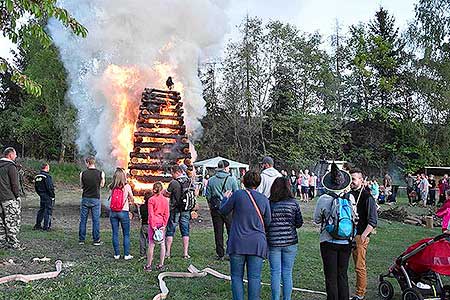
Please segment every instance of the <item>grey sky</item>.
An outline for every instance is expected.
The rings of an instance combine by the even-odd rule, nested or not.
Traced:
[[[261,17],[265,20],[278,20],[297,25],[302,31],[309,32],[319,31],[323,35],[330,35],[333,31],[337,19],[342,27],[342,29],[346,29],[351,25],[370,20],[381,5],[396,17],[397,26],[401,28],[405,28],[408,21],[414,17],[414,4],[418,1],[406,0],[321,0],[232,0],[229,11],[230,21],[233,32],[236,32],[235,26],[240,23],[248,12],[250,16],[257,16]]]
[[[381,6],[388,10],[397,19],[397,25],[401,28],[405,28],[408,21],[414,17],[414,5],[417,1],[407,0],[312,0],[231,0],[231,4],[227,12],[230,19],[230,34],[225,38],[227,40],[235,35],[237,31],[236,27],[243,19],[247,13],[251,16],[258,16],[266,20],[278,20],[297,25],[302,31],[311,32],[318,30],[323,36],[329,36],[333,31],[337,18],[344,31],[348,26],[362,22],[366,22],[372,18],[376,10]],[[11,44],[4,39],[0,39],[0,56],[8,56],[8,54]]]

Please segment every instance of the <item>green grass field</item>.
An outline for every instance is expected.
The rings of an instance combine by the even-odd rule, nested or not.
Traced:
[[[78,245],[78,210],[79,192],[63,190],[57,193],[57,206],[55,210],[55,231],[48,233],[32,231],[37,202],[34,196],[28,197],[24,205],[24,223],[20,237],[28,249],[20,252],[0,251],[0,276],[21,273],[27,274],[54,270],[54,262],[58,259],[63,260],[64,266],[61,275],[55,279],[35,281],[27,284],[15,282],[2,285],[0,292],[0,299],[150,299],[158,293],[157,273],[145,273],[142,269],[144,262],[138,259],[139,247],[139,224],[137,220],[133,222],[132,237],[132,253],[136,258],[130,261],[115,261],[112,257],[111,233],[108,219],[102,219],[102,238],[105,243],[98,247],[87,244],[83,246]],[[425,237],[437,235],[440,229],[429,229],[380,220],[378,231],[371,239],[368,255],[369,291],[366,299],[377,299],[377,278],[380,273],[385,272],[394,259],[408,246]],[[303,288],[324,291],[322,264],[319,251],[318,230],[312,225],[311,219],[315,202],[301,205],[306,224],[299,231],[299,249],[294,271],[294,286]],[[181,239],[177,235],[174,242],[173,257],[167,261],[168,270],[185,272],[190,263],[200,269],[210,267],[229,275],[229,267],[227,262],[215,261],[213,232],[206,221],[201,224],[197,222],[192,226],[190,253],[192,257],[189,261],[181,259]],[[213,277],[209,276],[199,279],[170,279],[166,281],[170,291],[169,298],[178,300],[207,299],[231,299],[230,283]],[[294,292],[293,299],[324,299],[323,296]],[[270,282],[270,275],[267,260],[264,264],[262,278],[264,282]],[[50,257],[52,262],[40,263],[32,263],[33,257]],[[262,287],[262,299],[270,299],[270,287]],[[349,276],[352,288],[354,283],[353,267],[351,262]],[[396,299],[400,299],[399,288],[395,283]],[[208,214],[203,209],[202,216],[207,220]],[[12,259],[16,265],[11,265],[6,262]],[[88,227],[88,240],[90,236],[90,227]],[[201,201],[203,208],[207,205]]]

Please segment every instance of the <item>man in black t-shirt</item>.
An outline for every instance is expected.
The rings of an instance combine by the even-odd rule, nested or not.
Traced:
[[[352,177],[351,189],[351,193],[356,200],[357,208],[358,222],[356,228],[357,231],[355,236],[356,246],[352,253],[355,264],[356,280],[356,286],[355,295],[350,299],[355,300],[360,300],[365,298],[367,287],[367,276],[366,255],[369,243],[371,233],[377,225],[378,216],[377,213],[376,203],[368,190],[364,187],[364,179],[361,171],[357,169],[352,169],[350,173]]]
[[[102,244],[100,237],[100,215],[101,211],[100,190],[105,184],[105,173],[95,168],[95,157],[90,156],[85,159],[87,169],[80,173],[80,183],[82,190],[82,197],[80,207],[79,241],[79,245],[83,245],[85,243],[86,233],[86,225],[89,211],[91,211],[92,221],[92,228],[93,244],[97,246]]]
[[[169,206],[170,208],[170,214],[166,230],[166,257],[170,257],[171,253],[171,246],[173,241],[173,237],[177,226],[179,226],[183,242],[183,258],[187,259],[191,257],[188,255],[189,241],[189,236],[191,211],[183,211],[179,208],[179,204],[183,195],[183,185],[190,185],[190,179],[185,175],[183,169],[177,165],[171,169],[173,179],[164,194],[165,196],[170,198]]]

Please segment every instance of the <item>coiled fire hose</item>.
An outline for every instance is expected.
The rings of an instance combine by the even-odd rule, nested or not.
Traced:
[[[168,289],[166,284],[163,279],[167,277],[180,278],[195,278],[204,277],[209,274],[217,278],[226,280],[231,282],[231,276],[223,274],[213,269],[209,268],[205,268],[201,271],[191,264],[188,268],[189,273],[187,272],[163,272],[158,275],[158,279],[161,293],[160,293],[153,297],[153,300],[161,300],[166,299],[169,293],[169,289]],[[325,292],[309,290],[307,289],[295,288],[294,286],[293,291],[303,292],[305,293],[316,294],[326,296]],[[270,286],[270,284],[266,283],[262,283],[263,286]],[[245,279],[244,282],[248,282]]]
[[[30,281],[41,279],[55,278],[59,275],[62,269],[62,261],[58,259],[55,263],[56,267],[56,271],[52,272],[48,272],[36,274],[27,275],[19,274],[11,275],[3,277],[0,278],[0,284],[1,284],[12,281],[21,281],[27,283]]]

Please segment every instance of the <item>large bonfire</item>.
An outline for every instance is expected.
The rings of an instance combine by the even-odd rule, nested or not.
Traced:
[[[147,88],[139,92],[129,88],[135,86],[141,86],[137,82],[141,81],[144,76],[138,69],[131,67],[120,67],[112,64],[106,70],[104,76],[112,85],[105,96],[109,98],[116,112],[115,120],[111,129],[112,133],[113,156],[117,158],[119,165],[127,167],[130,177],[130,181],[137,203],[142,203],[144,194],[151,189],[154,182],[160,181],[166,184],[171,180],[170,169],[177,164],[184,164],[191,170],[193,169],[191,158],[190,147],[183,116],[183,105],[182,98],[183,86],[176,82],[173,90],[167,90]],[[170,67],[159,64],[156,68],[158,76],[157,86],[162,86],[170,73]]]

